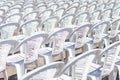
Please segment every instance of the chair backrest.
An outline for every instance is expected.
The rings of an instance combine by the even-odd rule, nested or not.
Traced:
[[[54,31],[52,30],[57,27],[57,25],[59,18],[55,16],[53,16],[51,17],[46,19],[45,21],[41,22],[41,25],[39,26],[41,30],[48,32]]]
[[[54,10],[52,11],[58,10],[56,9],[60,6],[56,4],[51,4],[53,5],[48,6],[48,8]]]
[[[106,3],[106,8],[114,8],[115,6],[115,2],[111,2],[107,4]]]
[[[40,13],[46,10],[47,9],[46,5],[38,5],[40,6],[36,6],[38,7],[36,8],[39,13]]]
[[[38,12],[34,11],[32,12],[31,12],[25,15],[24,16],[23,18],[24,22],[31,21],[29,20],[37,19],[38,15]]]
[[[29,13],[34,11],[35,10],[33,6],[27,6],[29,7],[25,7],[23,13],[25,15]]]
[[[52,54],[59,54],[63,51],[64,45],[64,43],[66,39],[72,31],[72,29],[70,28],[58,28],[60,29],[55,28],[55,31],[51,31],[54,33],[51,33],[51,34],[46,41],[47,42],[49,42],[49,47],[52,47]]]
[[[0,26],[4,21],[4,17],[2,16],[0,16]]]
[[[4,11],[7,12],[7,11],[10,7],[7,5],[2,5],[1,7],[0,5],[0,9],[6,10]]]
[[[76,6],[74,7],[79,7],[80,6],[80,2],[78,1],[74,2],[69,6],[71,7]]]
[[[64,4],[65,2],[66,1],[60,0],[61,1],[57,0],[54,2],[60,6]]]
[[[69,3],[65,3],[63,4],[59,7],[62,7],[66,9],[71,5]]]
[[[112,18],[119,18],[120,16],[120,6],[118,7],[113,9]]]
[[[5,14],[5,10],[4,9],[0,9],[0,16],[6,15]]]
[[[117,19],[111,22],[110,30],[111,28],[110,32],[111,30],[110,34],[110,38],[114,38],[117,34],[119,30],[120,26],[120,18],[118,19]]]
[[[18,24],[16,23],[10,23],[2,25],[0,27],[1,36],[1,39],[5,39],[9,38],[13,36],[15,31],[18,29]]]
[[[103,65],[103,67],[102,71],[101,76],[110,74],[110,73],[113,69],[115,65],[115,63],[120,52],[120,48],[119,50],[120,46],[120,41],[116,41],[118,42],[115,42],[104,49],[101,53],[98,60],[101,61],[101,58],[104,56],[105,57]]]
[[[9,16],[10,15],[16,14],[17,13],[21,13],[22,10],[19,8],[10,8],[7,12],[6,14]]]
[[[88,5],[88,8],[87,9],[90,13],[94,11],[97,7],[96,3]]]
[[[5,18],[5,23],[16,23],[20,24],[22,19],[22,14],[18,13],[16,14],[9,15],[9,16]]]
[[[98,4],[97,9],[104,10],[106,6],[106,4],[104,3],[100,4]],[[103,2],[103,1],[102,0],[102,2]]]
[[[103,22],[98,23],[92,27],[89,33],[93,39],[94,43],[97,43],[101,41],[103,37],[103,35],[105,32],[106,34],[110,24],[109,21],[105,21]]]
[[[75,28],[71,34],[70,33],[69,39],[70,41],[75,42],[75,47],[78,48],[82,47],[85,43],[85,40],[87,36],[89,31],[93,25],[89,23],[87,23],[85,24]]]
[[[17,3],[13,5],[12,4],[11,8],[21,8],[22,9],[23,8],[23,4],[21,3]]]
[[[67,63],[58,74],[58,76],[59,76],[64,73],[68,73],[68,75],[71,75],[73,79],[77,79],[75,78],[82,80],[87,80],[87,75],[90,69],[91,64],[95,57],[98,51],[99,52],[102,50],[100,49],[92,49],[94,50],[87,51],[80,55],[79,55]]]
[[[94,24],[96,24],[99,19],[100,19],[101,11],[102,10],[95,10],[95,11],[91,13],[90,18],[90,22]]]
[[[24,39],[16,46],[15,51],[20,48],[20,50],[21,54],[25,54],[24,63],[27,63],[35,61],[38,57],[38,50],[39,50],[41,46],[44,41],[44,39],[45,41],[48,36],[46,33],[38,33],[33,35],[32,35]]]
[[[90,17],[89,12],[82,12],[84,13],[79,13],[75,16],[74,21],[76,22],[73,22],[77,25],[81,25],[81,24],[89,21]]]
[[[59,17],[60,20],[65,12],[65,8],[59,8],[55,11],[54,11],[53,15]]]
[[[83,5],[79,7],[78,6],[77,13],[81,13],[86,11],[87,9],[87,5]]]
[[[34,70],[29,72],[23,76],[20,80],[32,80],[33,79],[38,80],[36,79],[43,80],[53,80],[53,79],[56,74],[56,72],[57,74],[59,70],[60,72],[60,70],[63,66],[64,63],[62,62],[54,62],[49,64],[48,64],[38,68]]]
[[[39,17],[41,21],[43,21],[50,17],[53,13],[53,10],[52,9],[48,9],[44,11],[40,13],[39,12]]]
[[[59,21],[60,27],[70,27],[71,26],[73,22],[74,14],[67,14],[69,15],[64,15]]]
[[[101,11],[101,20],[107,21],[108,19],[109,21],[112,16],[112,10],[114,9],[110,8],[109,9],[105,9],[102,13]]]
[[[71,7],[70,7],[65,10],[65,14],[75,14],[77,10],[77,7],[75,6]]]
[[[17,44],[17,41],[13,40],[1,40],[0,43],[0,71],[2,71],[6,69],[6,61],[7,57],[10,52],[11,48],[13,47],[16,42]]]
[[[38,19],[33,19],[35,20],[31,20],[26,22],[21,25],[19,29],[22,30],[23,35],[29,36],[30,35],[37,31],[37,29],[39,25],[40,24]]]

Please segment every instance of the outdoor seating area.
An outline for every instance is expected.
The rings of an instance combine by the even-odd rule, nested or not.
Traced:
[[[0,80],[120,80],[120,0],[0,0]],[[16,77],[12,79],[10,77],[14,75]]]

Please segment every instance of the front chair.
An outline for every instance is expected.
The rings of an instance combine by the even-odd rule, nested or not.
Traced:
[[[33,80],[31,79],[38,80],[36,79],[41,80],[58,80],[54,78],[56,74],[57,73],[58,73],[63,66],[65,64],[62,62],[54,62],[49,64],[48,64],[38,68],[34,70],[29,72],[23,76],[20,80]]]
[[[37,63],[36,62],[38,58],[38,51],[40,48],[43,42],[47,37],[48,35],[45,33],[38,33],[36,34],[35,34],[31,36],[26,38],[20,42],[14,50],[15,51],[19,49],[20,49],[20,53],[8,56],[7,60],[7,64],[10,65],[15,66],[17,72],[17,76],[18,80],[19,80],[21,76],[25,73],[25,67],[27,67],[27,65],[34,63],[36,64],[36,68],[37,67]]]
[[[14,44],[18,42],[14,40],[2,40],[4,41],[0,41],[0,74],[2,72],[4,76],[4,80],[8,80],[8,76],[6,70],[6,61],[7,57],[10,52],[10,51],[14,45]]]

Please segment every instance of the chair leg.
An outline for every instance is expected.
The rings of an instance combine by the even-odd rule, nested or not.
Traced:
[[[16,68],[17,76],[18,80],[22,77],[23,74],[24,76],[25,72],[24,65],[24,61],[20,61],[22,62],[16,63],[14,64]]]
[[[106,37],[102,39],[104,39],[104,42],[106,48],[109,44],[109,39],[110,38]]]
[[[86,44],[88,48],[88,50],[92,50],[93,48],[93,41],[90,42]]]
[[[8,80],[8,76],[6,70],[3,71],[4,80]]]
[[[38,67],[38,63],[37,60],[35,61],[36,69]]]
[[[110,73],[109,78],[109,80],[116,80],[117,75],[117,71],[115,70],[114,70]]]
[[[117,66],[117,68],[119,79],[120,80],[120,66]]]
[[[52,56],[44,55],[46,65],[47,64],[48,64],[52,62]]]

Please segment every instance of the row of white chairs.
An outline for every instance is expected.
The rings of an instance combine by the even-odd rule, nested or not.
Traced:
[[[118,55],[120,51],[119,49],[120,41],[118,41],[114,43],[102,50],[103,49],[94,49],[86,52],[74,58],[66,64],[64,64],[65,65],[61,67],[60,65],[64,65],[63,64],[63,62],[54,62],[38,68],[30,72],[29,72],[22,77],[21,80],[28,80],[35,79],[52,80],[74,80],[78,79],[85,80],[101,80],[107,76],[109,80],[116,80],[117,72],[118,70],[119,72],[119,59],[118,61],[119,56]],[[102,61],[101,60],[104,55],[104,61]],[[102,64],[101,66],[100,61]],[[52,73],[52,74],[49,73],[53,72]],[[98,63],[100,64],[95,64]],[[44,76],[45,75],[47,76]]]
[[[39,74],[40,77],[33,77],[34,74],[36,75],[40,72],[44,71],[49,68],[53,68],[52,65],[53,65],[55,69],[57,63],[64,67],[56,67],[61,70],[57,72],[60,75],[54,75],[55,79],[61,80],[62,79],[67,80],[66,76],[67,76],[69,80],[70,80],[72,76],[72,79],[81,79],[86,80],[87,76],[90,80],[91,79],[95,80],[95,74],[97,74],[98,79],[100,79],[108,75],[110,75],[110,79],[112,80],[116,80],[116,75],[112,75],[113,77],[112,79],[111,75],[111,71],[112,72],[116,74],[116,66],[119,72],[119,64],[116,63],[116,55],[118,58],[119,49],[113,48],[118,46],[120,42],[116,42],[118,37],[118,41],[120,39],[119,32],[119,17],[117,20],[118,15],[114,17],[114,18],[110,16],[111,11],[109,8],[108,15],[106,11],[104,15],[104,9],[100,15],[105,16],[104,18],[100,19],[96,18],[96,14],[90,16],[90,15],[88,17],[84,16],[79,17],[76,13],[72,14],[67,13],[67,14],[60,18],[51,15],[47,17],[49,18],[44,19],[47,15],[46,13],[42,18],[41,16],[33,18],[33,16],[28,13],[28,17],[26,19],[24,16],[24,21],[19,20],[17,23],[11,23],[12,20],[17,21],[15,17],[15,19],[11,18],[11,19],[7,21],[9,17],[3,16],[7,18],[2,22],[7,22],[2,24],[0,28],[1,32],[1,39],[11,39],[9,40],[1,41],[1,52],[7,53],[5,55],[1,55],[1,60],[5,62],[1,62],[3,66],[2,66],[0,71],[2,71],[5,75],[6,79],[8,79],[8,77],[6,74],[6,62],[9,66],[11,65],[16,67],[17,75],[18,80],[20,79],[23,74],[25,74],[26,77],[21,78],[24,80],[30,80],[28,79],[32,77],[34,78],[31,79],[42,78],[46,80],[45,76],[41,77]],[[28,72],[26,71],[27,67],[28,64],[35,63],[37,68],[38,63],[37,65],[38,56],[44,58],[46,63],[45,67],[40,67],[40,71],[39,72],[39,68],[34,71],[34,70],[27,74],[24,73]],[[87,47],[85,47],[85,51],[89,50],[93,51],[89,51],[75,57],[74,49],[77,49],[82,47],[87,45]],[[58,63],[60,62],[50,63],[54,61],[53,60],[52,56],[54,55],[58,55],[59,54],[60,55],[62,60],[66,65],[63,66],[63,62]],[[65,74],[67,69],[73,65],[77,61],[78,61],[78,57],[83,59],[76,63],[74,67],[78,69],[74,70],[68,70],[68,75],[62,75]],[[99,48],[104,48],[104,44],[105,45],[105,49],[101,50],[93,50],[92,49],[97,42]],[[68,52],[67,56],[64,61],[63,51],[65,50],[69,51]],[[53,80],[52,76],[48,74],[50,72],[47,72],[47,78],[49,80]],[[90,14],[90,11],[88,12],[84,12],[79,14]],[[14,52],[18,51],[20,48],[20,53],[16,54],[14,54]],[[110,46],[111,39],[114,39],[112,46],[111,44]],[[96,20],[93,21],[89,21],[93,18],[94,18],[95,16]],[[7,57],[8,53],[13,53],[12,55],[11,55]],[[43,46],[43,44],[49,44],[49,46]],[[103,58],[105,57],[104,61],[101,61],[101,58]],[[84,56],[88,56],[88,59],[84,58]],[[90,63],[84,65],[84,59],[86,63]],[[49,5],[53,4],[52,0]],[[70,1],[72,7],[72,5],[73,1]],[[89,70],[88,69],[91,68],[91,65],[93,69]],[[29,3],[29,0],[27,1],[28,0],[24,1]],[[16,34],[17,36],[15,37],[12,36]],[[34,12],[30,12],[36,14],[35,10]],[[116,54],[112,54],[114,53],[116,49]],[[38,0],[31,2],[34,3]],[[84,23],[86,22],[91,22],[89,23]],[[79,68],[79,65],[83,65],[81,66]],[[42,32],[42,31],[46,31],[47,32]],[[113,9],[116,7],[112,7]],[[55,33],[53,33],[54,31],[55,29]],[[23,17],[19,17],[22,18],[23,20]],[[25,14],[27,13],[26,11]],[[47,35],[50,34],[52,35]],[[111,49],[113,50],[108,50]],[[102,52],[97,52],[100,51]],[[78,72],[81,71],[80,73]],[[87,72],[90,71],[92,72]]]

